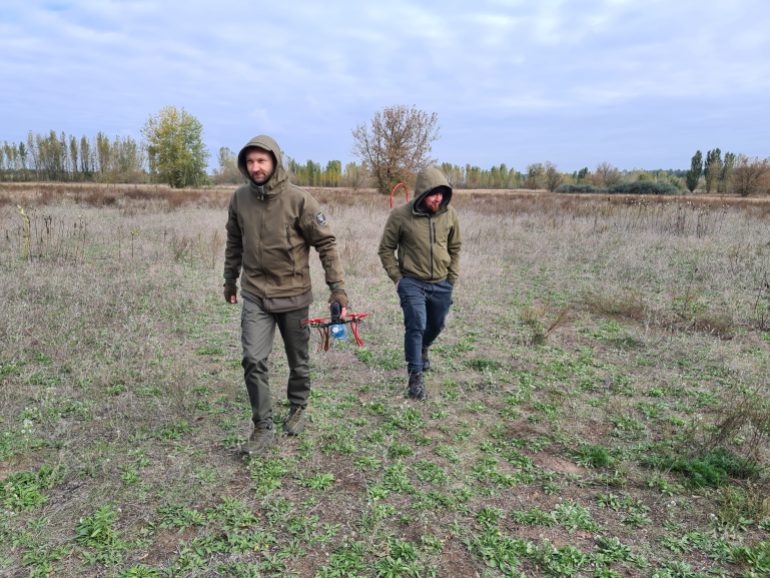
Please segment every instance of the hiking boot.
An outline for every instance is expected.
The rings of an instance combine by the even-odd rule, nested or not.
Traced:
[[[274,444],[275,438],[274,432],[271,424],[257,424],[254,428],[248,442],[242,446],[241,453],[247,456],[251,456],[263,454]]]
[[[304,429],[307,421],[306,414],[306,408],[298,405],[292,405],[289,414],[284,423],[284,430],[287,435],[294,436],[300,434]]]
[[[417,400],[424,400],[426,397],[422,372],[409,373],[408,393],[408,397]]]
[[[428,348],[426,347],[422,349],[422,356],[423,370],[424,372],[432,370],[431,369],[431,365],[430,360],[428,354]]]

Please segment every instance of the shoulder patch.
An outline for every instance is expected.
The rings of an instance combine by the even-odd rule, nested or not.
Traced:
[[[323,212],[318,212],[315,216],[315,220],[318,225],[322,226],[326,224],[326,218]]]

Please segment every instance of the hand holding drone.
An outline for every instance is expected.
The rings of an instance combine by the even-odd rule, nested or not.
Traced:
[[[346,309],[341,307],[336,301],[330,305],[330,318],[316,318],[303,320],[302,323],[311,327],[318,329],[321,339],[321,346],[324,351],[329,351],[331,338],[340,340],[346,338],[347,334],[346,325],[349,325],[357,345],[361,348],[364,344],[359,335],[359,324],[369,314],[365,313],[347,313]]]

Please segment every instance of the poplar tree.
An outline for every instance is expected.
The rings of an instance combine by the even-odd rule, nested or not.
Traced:
[[[89,140],[83,135],[80,140],[80,172],[86,179],[90,179],[94,169],[93,164],[93,156]]]
[[[69,139],[70,170],[71,170],[73,180],[79,180],[81,179],[77,176],[79,171],[78,152],[79,152],[77,138],[71,135]]]
[[[702,159],[702,153],[698,149],[691,159],[691,167],[686,176],[686,186],[691,193],[694,192],[697,187],[702,171],[703,164]]]
[[[709,193],[715,189],[722,170],[721,152],[719,148],[716,148],[707,152],[704,169],[704,173],[706,184],[706,192]]]
[[[732,193],[732,181],[736,158],[735,154],[727,151],[724,156],[721,173],[720,174],[718,184],[718,192],[723,193]]]
[[[219,168],[214,173],[214,181],[218,184],[235,184],[243,182],[244,178],[237,165],[237,155],[228,147],[220,147],[218,157]]]

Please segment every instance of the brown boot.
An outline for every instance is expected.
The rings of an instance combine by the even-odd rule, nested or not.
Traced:
[[[256,424],[248,442],[242,446],[241,453],[248,456],[262,455],[267,452],[274,443],[275,439],[272,423],[266,424]]]
[[[284,423],[284,432],[291,437],[299,434],[304,430],[307,420],[306,415],[306,408],[298,405],[292,405],[289,414]]]

